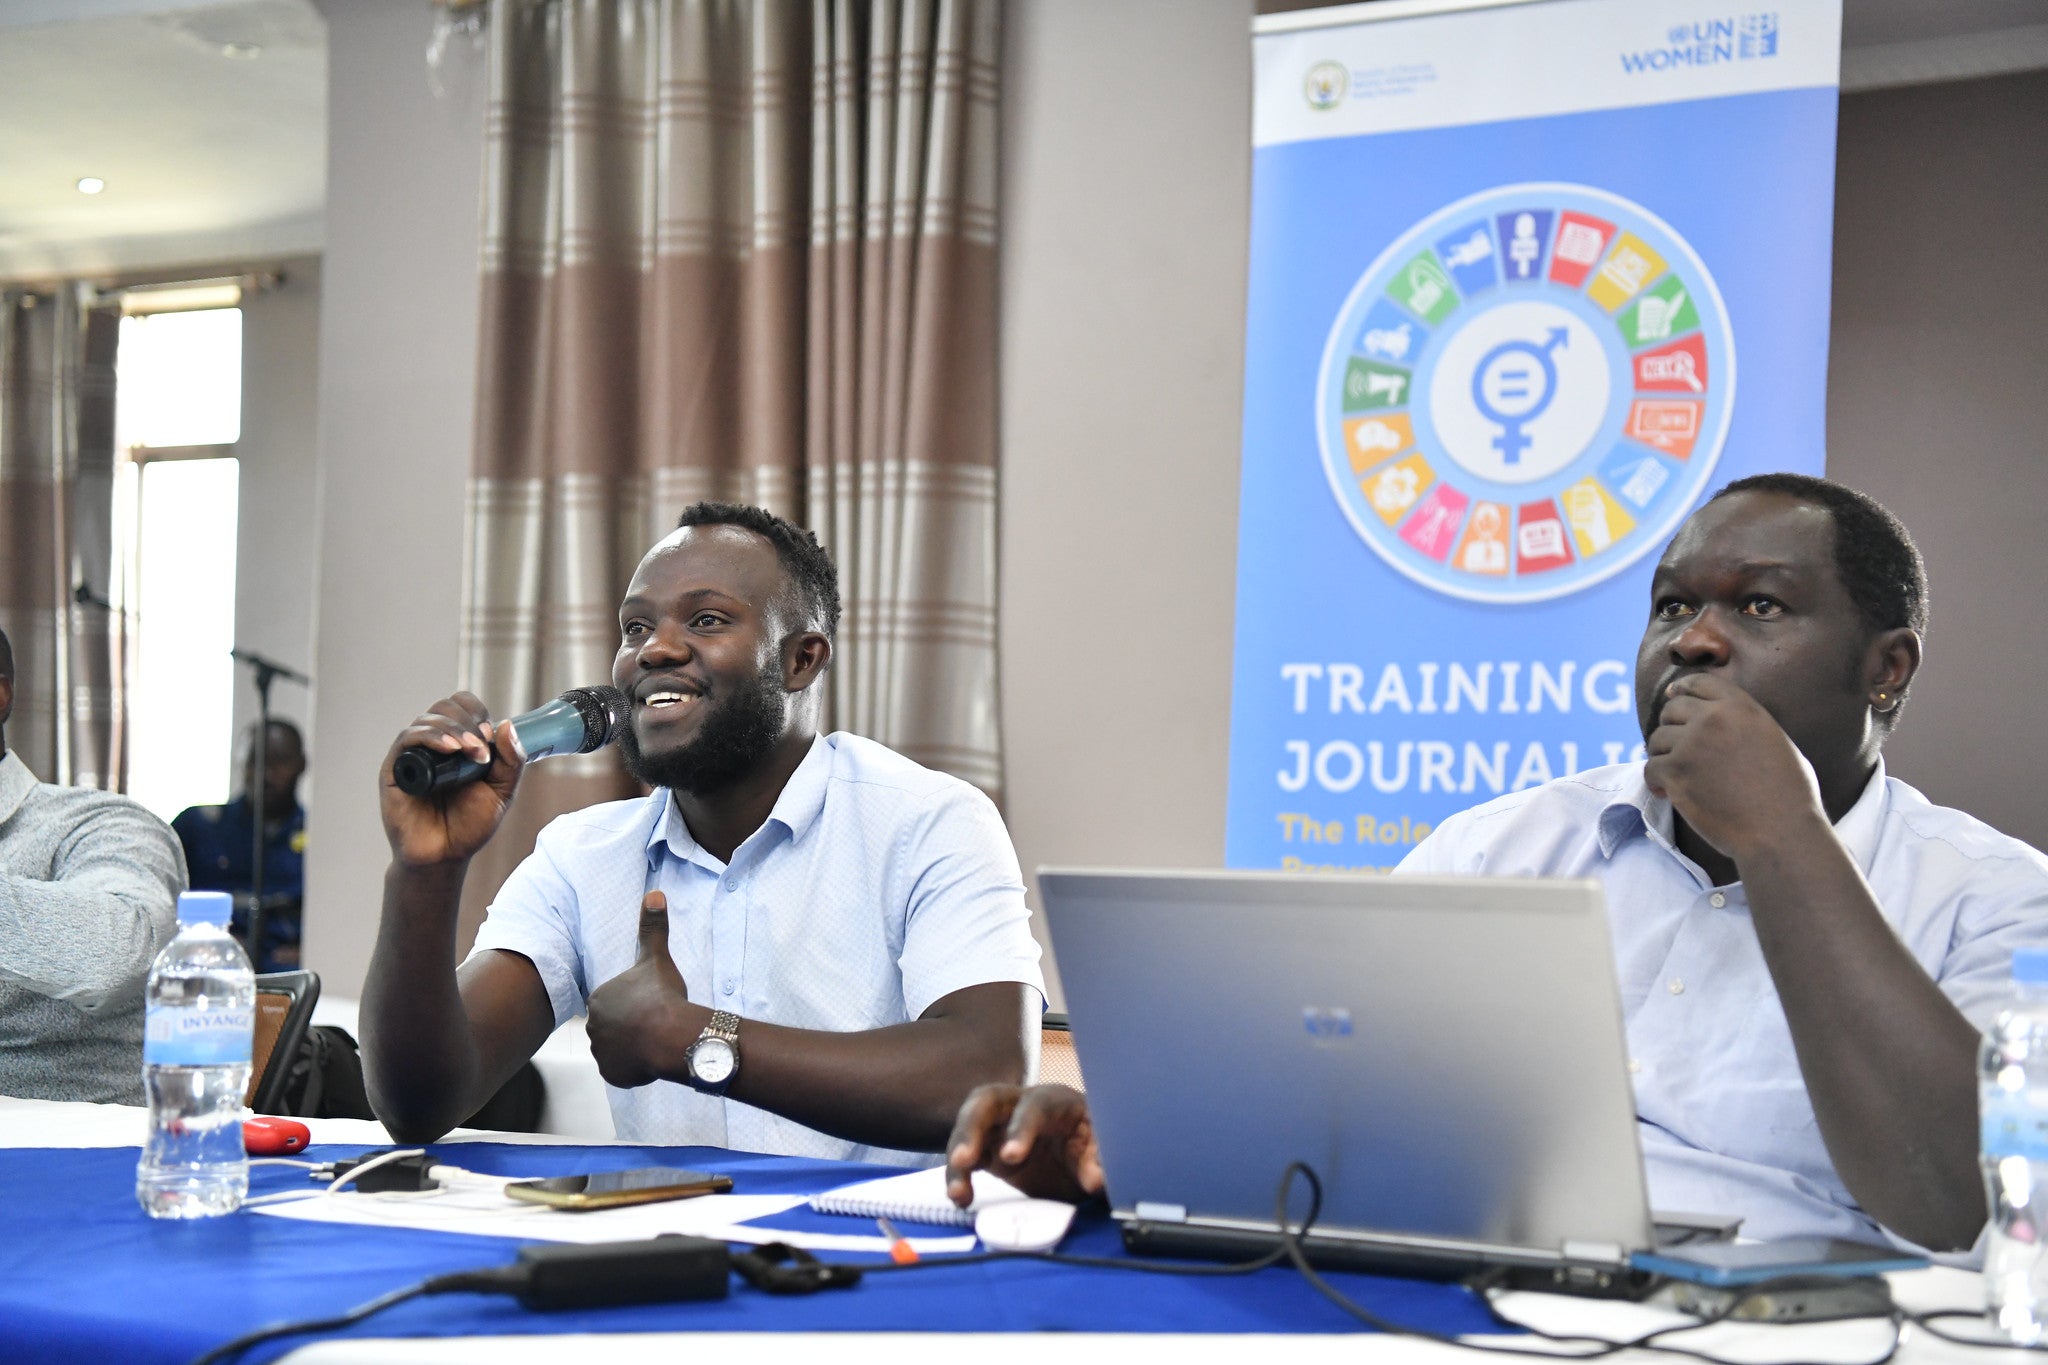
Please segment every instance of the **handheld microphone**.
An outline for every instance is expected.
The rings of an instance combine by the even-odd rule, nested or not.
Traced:
[[[514,747],[526,761],[567,753],[591,753],[612,742],[627,713],[626,697],[619,689],[606,685],[570,689],[555,700],[500,724],[510,725]],[[394,780],[402,791],[417,798],[480,779],[490,770],[491,760],[477,761],[464,750],[444,753],[422,746],[411,746],[400,753],[394,763]]]

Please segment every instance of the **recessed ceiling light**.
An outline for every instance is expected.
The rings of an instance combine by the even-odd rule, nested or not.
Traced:
[[[239,41],[230,41],[222,45],[220,50],[223,56],[235,60],[254,60],[262,54],[263,49],[259,44]]]
[[[106,183],[102,178],[89,176],[80,178],[76,183],[77,192],[88,195],[96,195],[102,192],[106,187]]]

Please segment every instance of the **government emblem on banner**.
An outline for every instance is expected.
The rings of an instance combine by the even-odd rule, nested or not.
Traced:
[[[1349,75],[1347,68],[1341,62],[1321,61],[1311,67],[1304,76],[1303,87],[1304,96],[1311,109],[1326,111],[1336,108],[1342,101],[1348,89]]]
[[[1334,496],[1368,547],[1403,575],[1454,597],[1508,603],[1556,598],[1603,581],[1664,542],[1705,487],[1720,454],[1732,411],[1736,358],[1729,322],[1711,274],[1678,232],[1638,204],[1589,186],[1541,183],[1504,186],[1451,204],[1416,224],[1378,255],[1358,281],[1329,332],[1316,397],[1324,465]]]

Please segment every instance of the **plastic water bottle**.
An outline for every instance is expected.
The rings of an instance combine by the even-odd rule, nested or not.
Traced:
[[[178,902],[179,933],[161,951],[147,977],[144,1070],[148,1130],[137,1174],[137,1196],[147,1214],[160,1218],[208,1217],[235,1211],[247,1194],[248,1168],[240,1123],[251,1068],[254,1016],[254,975],[244,950],[228,933],[233,898],[220,892],[185,892]]]
[[[1981,1161],[1992,1219],[1984,1269],[1988,1313],[1995,1324],[2012,1342],[2033,1346],[2048,1336],[2048,950],[2020,949],[2013,956],[2014,998],[1986,1030],[1980,1054]]]

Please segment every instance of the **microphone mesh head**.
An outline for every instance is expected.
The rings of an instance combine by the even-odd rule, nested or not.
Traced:
[[[584,726],[584,737],[577,753],[589,753],[604,747],[613,741],[627,712],[626,697],[617,687],[601,685],[573,688],[561,694],[560,699],[574,707]]]

